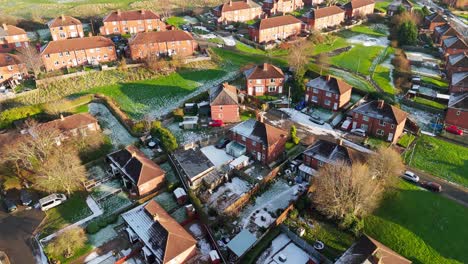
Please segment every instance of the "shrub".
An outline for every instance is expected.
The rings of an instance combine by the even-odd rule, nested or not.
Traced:
[[[86,228],[86,232],[89,234],[93,234],[97,233],[100,229],[100,228],[97,222],[96,221],[92,221],[94,222],[89,223]]]
[[[180,122],[183,121],[184,113],[183,109],[182,108],[178,108],[174,110],[173,111],[174,119],[176,122]]]
[[[298,215],[299,215],[299,211],[296,209],[294,209],[290,211],[290,216],[292,220],[293,218],[293,220],[297,219]]]
[[[0,129],[3,129],[9,127],[13,124],[14,121],[22,119],[36,115],[42,112],[43,110],[41,105],[34,105],[30,106],[24,106],[5,110],[0,112]]]
[[[210,207],[208,211],[208,215],[211,216],[217,216],[218,214],[218,213],[215,208]]]

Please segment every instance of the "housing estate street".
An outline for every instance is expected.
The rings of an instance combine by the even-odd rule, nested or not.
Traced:
[[[39,210],[31,209],[33,210],[25,210],[10,214],[7,213],[3,210],[0,211],[0,251],[4,251],[8,256],[11,263],[35,263],[35,257],[33,256],[33,252],[31,244],[31,238],[33,233],[44,217],[44,213]]]

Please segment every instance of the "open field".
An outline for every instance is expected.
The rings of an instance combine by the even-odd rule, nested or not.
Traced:
[[[376,58],[383,49],[383,47],[377,46],[365,46],[360,44],[356,44],[351,50],[342,53],[338,55],[331,58],[332,64],[340,67],[348,69],[354,72],[358,72],[366,75],[370,74],[369,70],[373,60]]]
[[[377,84],[379,86],[388,94],[393,96],[396,92],[396,91],[391,82],[390,75],[391,74],[390,69],[381,65],[377,65],[375,69],[374,73],[372,77],[373,79]]]
[[[411,260],[414,264],[425,263],[468,263],[468,251],[466,251],[466,237],[468,237],[468,229],[462,228],[468,220],[468,209],[438,194],[426,191],[409,183],[401,181],[397,191],[389,194],[379,209],[372,215],[365,218],[365,225],[364,232]]]
[[[414,154],[411,161],[411,151],[405,156],[406,163],[412,162],[409,165],[432,174],[439,177],[468,187],[468,148],[458,145],[436,138],[424,135],[422,135],[417,140]]]

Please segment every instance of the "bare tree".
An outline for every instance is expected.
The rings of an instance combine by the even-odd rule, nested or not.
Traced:
[[[397,151],[392,148],[380,147],[377,151],[375,155],[373,155],[369,158],[368,163],[370,170],[370,174],[372,179],[376,179],[383,182],[387,185],[392,185],[394,182],[403,171],[405,167],[403,163],[402,159],[400,155]]]
[[[331,65],[329,56],[325,53],[322,53],[318,54],[315,61],[318,66],[320,69],[320,74],[323,75],[323,72],[327,72],[329,68],[330,64]]]
[[[36,48],[30,45],[29,46],[20,48],[18,50],[18,56],[21,60],[25,64],[27,68],[33,72],[36,79],[38,75],[41,71],[44,65],[40,55]]]
[[[72,227],[62,232],[47,245],[46,249],[47,253],[56,258],[63,256],[67,258],[71,257],[75,251],[79,249],[84,247],[87,241],[87,237],[83,229],[79,227]]]
[[[311,54],[310,49],[311,49],[311,45],[306,41],[301,41],[294,44],[290,47],[290,52],[287,58],[289,66],[293,69],[295,74],[300,74],[304,72],[306,65],[310,62],[310,58],[309,54]]]

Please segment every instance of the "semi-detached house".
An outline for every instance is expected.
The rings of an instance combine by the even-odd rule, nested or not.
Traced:
[[[444,51],[445,56],[461,53],[467,52],[468,50],[468,46],[465,41],[461,38],[457,36],[453,36],[448,38],[447,38],[442,41],[442,47]]]
[[[214,120],[221,120],[225,123],[229,123],[236,122],[240,121],[239,108],[238,98],[237,93],[237,87],[224,83],[215,87],[211,90],[209,95],[210,99],[211,117]]]
[[[99,28],[101,35],[122,34],[135,34],[140,32],[157,31],[162,31],[166,30],[166,24],[161,20],[159,15],[149,10],[143,10],[122,11],[120,10],[114,11],[107,15],[103,20],[103,26]]]
[[[461,129],[468,130],[468,92],[463,93],[455,93],[451,94],[449,101],[445,119],[445,123],[447,126],[454,125]]]
[[[269,15],[273,15],[283,13],[290,13],[296,10],[304,8],[304,4],[303,0],[264,0],[262,6],[262,8],[265,13]]]
[[[29,46],[29,39],[26,33],[26,31],[18,27],[11,25],[3,24],[0,28],[0,52],[8,52],[22,48],[25,48]]]
[[[368,15],[373,14],[375,5],[375,2],[372,0],[351,0],[351,1],[344,5],[345,13],[345,17],[349,19],[354,18],[363,18],[367,16]]]
[[[72,38],[77,38],[84,37],[84,33],[82,23],[77,19],[73,17],[69,16],[62,15],[58,17],[51,20],[47,23],[53,40],[58,40]]]
[[[297,35],[301,33],[302,26],[302,22],[298,19],[293,16],[288,15],[266,18],[261,20],[255,24],[249,27],[249,35],[252,40],[258,43],[267,43],[272,42],[278,40],[284,40]]]
[[[12,54],[4,53],[0,53],[0,85],[7,82],[14,82],[20,80],[28,74],[26,66],[16,55]]]
[[[328,7],[314,9],[303,15],[302,20],[306,23],[308,28],[319,30],[329,27],[337,26],[344,22],[345,18],[345,11],[337,6],[330,6]]]
[[[252,0],[234,1],[230,0],[226,3],[222,4],[218,6],[213,9],[213,13],[218,17],[217,22],[225,24],[233,22],[245,22],[256,19],[260,18],[262,14],[262,7],[258,4]]]
[[[267,63],[263,63],[265,64],[255,66],[243,72],[246,79],[246,83],[247,91],[248,95],[255,96],[259,96],[267,94],[271,95],[282,94],[283,92],[283,87],[285,79],[285,76],[282,70],[278,67]]]
[[[341,80],[331,76],[327,75],[328,76],[320,76],[306,83],[305,102],[314,104],[318,105],[324,108],[329,109],[336,111],[347,104],[351,100],[352,86]]]
[[[446,70],[448,78],[450,79],[453,74],[459,72],[468,72],[468,56],[466,52],[465,53],[461,53],[448,56],[446,66]]]
[[[117,59],[114,43],[110,39],[100,36],[94,36],[92,37],[78,38],[53,41],[49,42],[42,50],[41,55],[42,60],[47,71],[59,70],[63,68],[76,67],[82,65],[86,65],[90,64],[95,65],[102,63],[114,61]]]
[[[449,80],[449,92],[452,93],[467,92],[468,94],[468,71],[466,72],[459,72],[452,74],[451,78]]]

